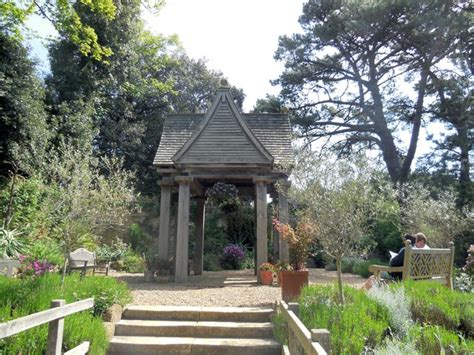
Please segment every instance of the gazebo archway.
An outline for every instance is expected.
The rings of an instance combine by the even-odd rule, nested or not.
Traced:
[[[293,153],[290,138],[291,131],[287,114],[241,114],[233,101],[228,87],[223,87],[218,90],[215,100],[206,114],[184,114],[170,115],[166,118],[160,143],[154,161],[162,178],[158,183],[161,189],[159,238],[158,236],[158,252],[160,258],[168,259],[169,255],[171,194],[173,190],[178,190],[178,205],[175,247],[175,282],[186,282],[188,275],[188,245],[189,237],[190,197],[195,198],[197,203],[196,226],[196,249],[194,261],[194,274],[201,274],[203,270],[203,260],[205,209],[205,192],[207,188],[220,181],[236,185],[240,193],[254,198],[256,214],[256,257],[257,265],[268,261],[267,248],[267,193],[278,200],[279,219],[284,223],[288,223],[288,204],[285,191],[289,186],[289,167],[293,161]],[[278,238],[279,260],[288,261],[289,257],[287,243]],[[276,188],[277,182],[281,188]]]

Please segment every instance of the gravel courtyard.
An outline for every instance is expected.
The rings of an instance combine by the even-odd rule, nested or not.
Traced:
[[[155,281],[151,283],[144,283],[143,274],[110,273],[118,279],[127,282],[133,294],[133,304],[148,305],[182,305],[205,306],[263,306],[272,305],[281,298],[281,289],[276,286],[262,286],[257,284],[252,270],[205,272],[200,276],[189,276],[188,282],[180,284],[170,283],[159,283]],[[310,284],[324,284],[336,282],[336,271],[327,271],[323,269],[310,269]],[[343,274],[343,282],[357,287],[361,287],[365,279],[357,275]]]

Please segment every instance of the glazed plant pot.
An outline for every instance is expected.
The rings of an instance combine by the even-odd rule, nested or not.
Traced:
[[[157,275],[156,278],[157,278],[157,282],[160,283],[168,283],[170,279],[170,276],[168,275]]]
[[[302,270],[298,271],[281,271],[280,278],[281,276],[282,299],[286,302],[293,301],[300,296],[301,290],[304,286],[308,285],[308,280],[309,272],[306,270]]]
[[[273,272],[268,270],[260,270],[260,283],[263,285],[272,285],[273,283]]]
[[[144,270],[144,276],[145,282],[152,282],[154,278],[154,271],[148,270]]]

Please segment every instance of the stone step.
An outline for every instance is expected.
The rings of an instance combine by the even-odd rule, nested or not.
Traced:
[[[124,310],[122,319],[157,320],[190,321],[212,321],[245,322],[269,322],[273,311],[271,308],[247,307],[205,307],[183,306],[157,306],[129,305]]]
[[[264,339],[214,338],[168,337],[118,336],[114,336],[110,343],[108,354],[112,355],[139,354],[196,354],[203,355],[207,354],[232,355],[272,355],[281,354],[281,344],[272,339]]]
[[[273,338],[272,324],[269,322],[256,323],[252,322],[225,322],[203,321],[179,321],[157,320],[135,320],[123,319],[115,325],[115,335],[122,336],[151,336],[174,337],[220,338],[228,337],[229,338]]]

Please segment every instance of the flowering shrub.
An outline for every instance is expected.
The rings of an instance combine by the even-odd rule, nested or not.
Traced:
[[[46,261],[36,260],[28,256],[20,255],[19,258],[20,263],[20,267],[18,272],[20,276],[40,276],[46,273],[54,270],[54,265]]]
[[[274,272],[275,270],[275,266],[273,264],[266,262],[268,263],[262,263],[260,266],[260,270],[263,271],[270,271]]]
[[[293,269],[291,265],[283,261],[279,261],[275,266],[275,268],[277,272],[286,271],[293,271]]]
[[[290,255],[290,264],[294,270],[300,270],[304,269],[306,260],[309,254],[309,250],[313,241],[315,233],[315,228],[309,221],[305,220],[300,221],[294,230],[289,224],[284,224],[274,218],[273,223],[275,228],[280,234],[284,240],[288,242]]]
[[[229,244],[224,247],[221,259],[221,264],[224,269],[232,269],[236,270],[241,269],[243,261],[245,257],[245,253],[241,246],[234,244]]]

